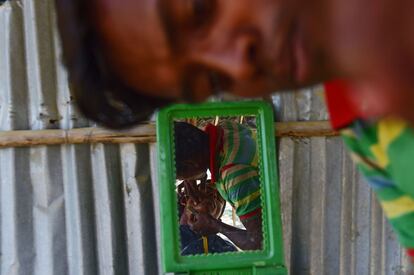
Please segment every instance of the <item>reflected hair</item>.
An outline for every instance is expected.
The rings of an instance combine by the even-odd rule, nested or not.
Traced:
[[[185,172],[193,169],[193,164],[200,159],[200,155],[203,156],[208,155],[208,144],[209,139],[207,133],[197,127],[185,122],[174,122],[174,132],[175,152],[176,172],[178,176]]]
[[[142,94],[120,79],[111,67],[102,50],[103,46],[91,20],[93,14],[91,1],[79,0],[55,0],[57,15],[58,26],[62,43],[63,53],[63,62],[67,69],[71,91],[79,109],[86,117],[109,128],[123,128],[128,127],[148,119],[156,109],[172,103],[168,100],[160,99]]]

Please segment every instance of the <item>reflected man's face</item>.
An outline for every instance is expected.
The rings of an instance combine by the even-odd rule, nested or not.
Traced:
[[[209,214],[211,216],[216,219],[219,219],[222,213],[225,202],[224,200],[214,188],[209,186],[204,189],[199,187],[194,187],[195,193],[190,196],[186,203],[186,214],[188,219],[191,219],[193,210],[199,213]]]
[[[193,100],[200,101],[212,94],[216,86],[240,96],[257,96],[266,94],[276,90],[296,87],[314,83],[326,77],[325,57],[320,47],[321,41],[317,35],[308,35],[320,24],[311,15],[311,9],[317,9],[317,3],[310,5],[306,1],[296,0],[239,0],[235,1],[223,0],[96,0],[97,24],[111,62],[122,79],[142,93],[166,98],[179,99],[190,95]]]

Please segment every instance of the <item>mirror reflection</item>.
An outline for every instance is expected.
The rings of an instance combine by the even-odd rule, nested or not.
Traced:
[[[178,205],[178,216],[180,228],[181,255],[188,255],[256,250],[262,249],[262,241],[261,188],[258,165],[259,161],[259,150],[257,140],[256,120],[254,116],[247,117],[205,117],[174,121],[175,156],[177,197]]]

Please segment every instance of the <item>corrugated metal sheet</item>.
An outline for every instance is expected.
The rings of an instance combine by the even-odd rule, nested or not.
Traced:
[[[99,145],[84,145],[41,146],[30,148],[0,149],[0,274],[86,274],[157,274],[161,271],[159,263],[160,251],[157,240],[159,223],[155,163],[155,146],[146,144]],[[286,258],[292,274],[402,274],[406,259],[370,190],[360,177],[345,151],[340,139],[319,137],[304,139],[284,138],[278,141]],[[65,72],[59,60],[60,50],[56,32],[52,0],[11,0],[0,6],[0,129],[4,131],[21,129],[72,128],[90,126],[89,122],[77,113],[70,96]],[[278,120],[287,121],[328,119],[319,88],[312,90],[273,96],[273,102],[276,107]]]

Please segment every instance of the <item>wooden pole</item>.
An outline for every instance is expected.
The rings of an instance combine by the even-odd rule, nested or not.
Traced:
[[[151,143],[156,142],[156,132],[154,123],[150,123],[140,125],[132,129],[115,131],[102,128],[83,128],[64,130],[59,129],[41,130],[29,130],[7,131],[0,132],[0,148],[11,147],[22,147],[44,145],[78,144],[107,143],[111,143],[115,144],[124,143]],[[314,137],[318,136],[322,137],[337,136],[337,132],[331,129],[329,122],[325,121],[311,121],[307,122],[281,122],[275,123],[276,133],[274,134],[278,137]]]
[[[338,136],[339,134],[338,132],[333,130],[331,126],[329,121],[305,121],[303,122],[280,122],[275,123],[275,128],[276,136],[279,137],[322,137]]]

